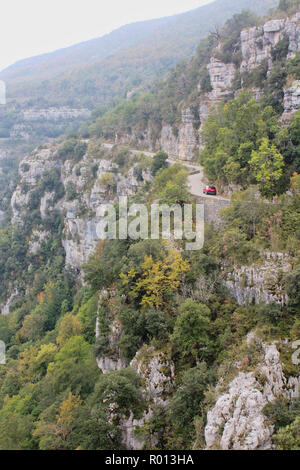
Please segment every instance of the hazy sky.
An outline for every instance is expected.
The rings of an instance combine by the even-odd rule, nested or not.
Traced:
[[[122,25],[137,21],[161,17],[183,12],[211,2],[211,0],[77,0],[7,0],[1,4],[0,49],[0,70],[20,59],[55,50],[86,40],[103,35]]]

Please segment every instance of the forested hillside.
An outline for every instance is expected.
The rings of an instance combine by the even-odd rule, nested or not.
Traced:
[[[220,26],[233,14],[247,8],[262,15],[277,4],[276,0],[239,0],[216,0],[207,5],[200,7],[194,11],[162,19],[128,25],[100,38],[46,55],[24,60],[11,66],[0,74],[0,79],[6,80],[8,88],[8,98],[23,102],[29,101],[36,106],[57,106],[61,105],[93,107],[97,104],[106,103],[116,97],[125,97],[127,92],[144,84],[162,74],[177,63],[181,59],[191,57],[200,39],[204,37],[216,26]]]
[[[193,450],[300,450],[299,352],[294,345],[300,337],[300,0],[281,0],[278,9],[265,19],[246,10],[234,16],[200,43],[194,56],[172,69],[167,79],[153,83],[147,93],[141,92],[111,109],[98,108],[80,130],[39,146],[21,160],[10,203],[0,201],[7,217],[0,231],[0,339],[6,344],[6,364],[0,365],[0,449],[95,450],[117,449]],[[185,250],[185,241],[163,235],[160,240],[145,239],[99,240],[97,227],[104,219],[98,210],[101,204],[111,204],[121,218],[120,197],[127,196],[130,203],[145,204],[147,208],[158,202],[181,207],[201,201],[215,208],[215,220],[206,221],[204,248],[193,251]],[[227,209],[220,210],[217,197],[193,197],[188,180],[197,167],[226,200]]]

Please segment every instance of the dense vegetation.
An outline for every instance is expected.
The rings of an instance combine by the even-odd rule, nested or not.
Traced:
[[[240,370],[253,373],[261,381],[259,365],[263,355],[259,344],[247,345],[246,336],[251,331],[265,341],[277,341],[286,378],[297,376],[300,370],[292,361],[291,341],[300,339],[300,159],[300,115],[298,111],[287,127],[280,126],[281,94],[272,88],[272,75],[276,69],[260,82],[266,87],[264,101],[256,102],[247,91],[242,91],[236,99],[220,104],[210,116],[203,129],[205,148],[200,157],[208,175],[225,185],[237,184],[241,187],[232,197],[232,203],[222,214],[224,222],[220,227],[207,226],[204,248],[197,251],[184,251],[182,241],[127,239],[100,242],[83,268],[84,284],[78,274],[65,266],[65,252],[63,248],[63,214],[53,211],[42,218],[39,210],[42,196],[53,191],[55,203],[65,199],[70,202],[80,197],[72,180],[64,189],[58,166],[41,175],[35,188],[22,187],[22,192],[29,195],[27,207],[23,208],[22,224],[6,224],[0,231],[0,302],[5,302],[8,292],[15,294],[8,315],[0,315],[0,338],[7,346],[7,365],[0,365],[0,449],[94,450],[123,449],[121,426],[131,413],[136,418],[141,418],[150,405],[141,390],[145,384],[130,363],[137,353],[147,361],[157,351],[174,364],[174,375],[170,388],[164,392],[169,406],[151,405],[152,417],[136,431],[148,449],[203,449],[207,411],[216,403],[215,386],[222,377],[222,392]],[[98,136],[113,137],[116,130],[131,132],[151,123],[153,137],[164,120],[177,129],[179,103],[183,100],[193,106],[198,82],[209,89],[206,67],[211,49],[216,45],[216,36],[210,35],[199,47],[195,57],[190,63],[179,64],[166,81],[147,95],[142,94],[106,113],[101,109],[94,111],[95,120],[85,132],[93,137],[87,145],[78,134],[56,143],[57,158],[72,165],[80,163],[84,155],[108,159],[119,165],[120,172],[125,172],[134,161],[137,178],[150,165],[153,177],[131,198],[131,202],[149,204],[159,201],[169,204],[195,203],[187,188],[188,169],[178,164],[166,168],[166,154],[160,151],[151,162],[144,156],[133,159],[126,149],[113,148],[109,154],[99,145]],[[240,266],[262,263],[266,252],[282,253],[288,257],[291,268],[287,274],[278,270],[275,283],[269,289],[286,291],[288,301],[282,303],[238,304],[224,286],[224,276]],[[274,427],[273,443],[278,450],[299,449],[299,399],[280,397],[264,409],[265,416]],[[243,27],[257,21],[251,14],[243,13],[227,23],[224,33],[227,40],[219,54],[230,54],[234,45],[234,60],[239,61],[238,31]],[[121,359],[128,367],[103,374],[97,366],[96,358]],[[29,249],[34,229],[49,233],[36,253]],[[101,183],[110,197],[115,192],[115,183],[110,173],[101,176]],[[297,78],[300,59],[296,58],[282,66]],[[92,161],[89,185],[97,176],[97,163]],[[282,1],[279,6],[284,10],[294,5]],[[287,46],[283,44],[274,52],[283,60],[279,49]],[[8,208],[3,194],[0,207]],[[121,334],[111,335],[111,325]]]
[[[8,364],[0,369],[0,449],[122,449],[119,422],[132,411],[139,418],[146,409],[137,373],[130,368],[102,375],[97,367],[95,356],[115,357],[119,350],[123,360],[128,364],[142,346],[151,345],[157,350],[162,350],[175,363],[176,381],[170,392],[170,414],[162,407],[154,407],[152,419],[139,432],[146,442],[154,435],[158,438],[157,448],[189,448],[196,439],[199,446],[203,445],[203,428],[206,412],[213,404],[212,387],[224,372],[224,364],[233,363],[237,357],[246,357],[245,370],[255,370],[260,351],[246,349],[244,342],[246,333],[255,329],[266,339],[296,338],[299,333],[299,263],[300,191],[299,176],[294,176],[291,184],[292,196],[282,195],[273,206],[257,195],[257,191],[251,188],[235,196],[231,207],[224,212],[225,224],[219,233],[210,232],[203,250],[195,252],[178,251],[164,241],[132,240],[102,242],[85,267],[87,285],[81,288],[73,274],[65,270],[58,219],[43,221],[54,235],[43,248],[37,259],[32,255],[30,261],[24,245],[27,229],[18,231],[7,228],[1,235],[1,254],[4,283],[9,281],[9,269],[19,270],[11,274],[20,279],[29,262],[34,276],[26,275],[26,284],[32,287],[13,302],[10,315],[0,317],[0,334],[7,345]],[[285,279],[290,298],[289,303],[281,308],[275,304],[240,306],[230,298],[221,281],[221,265],[252,262],[263,249],[289,251],[294,260],[295,269]],[[153,181],[134,197],[135,202],[162,200],[175,203],[181,193],[181,203],[191,201],[185,186],[187,171],[178,164],[158,171]],[[289,403],[278,411],[266,410],[278,424],[275,442],[283,449],[292,438],[294,447],[297,418],[292,413],[284,421],[281,415],[290,407]],[[123,326],[118,343],[112,344],[109,338],[111,322],[117,320]],[[288,355],[284,359],[289,374],[296,373]],[[95,344],[96,315],[100,332]],[[61,198],[60,187],[56,184],[55,190]],[[63,156],[68,146],[64,144],[61,151]]]
[[[240,184],[245,188],[251,184],[258,183],[264,195],[270,196],[284,192],[289,184],[289,177],[295,172],[300,172],[300,142],[299,125],[300,113],[296,113],[292,121],[288,127],[283,128],[278,121],[278,115],[271,106],[264,106],[256,102],[248,92],[242,92],[238,98],[218,107],[215,113],[211,114],[203,127],[202,134],[206,149],[201,153],[200,160],[203,164],[206,172],[211,179],[226,184],[234,183]]]

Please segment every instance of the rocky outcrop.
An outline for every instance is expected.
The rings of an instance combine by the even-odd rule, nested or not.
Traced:
[[[33,127],[31,125],[23,124],[16,124],[11,128],[10,133],[10,138],[15,139],[20,139],[29,140],[31,135],[33,131]]]
[[[243,60],[241,66],[241,72],[250,71],[255,68],[265,60],[269,60],[271,56],[271,44],[264,44],[263,37],[263,29],[258,27],[254,27],[247,30],[241,31],[241,47]]]
[[[3,149],[0,149],[0,163],[2,159],[6,159],[8,155],[7,151]]]
[[[8,315],[10,311],[10,307],[13,302],[17,299],[19,295],[19,291],[16,289],[10,296],[6,301],[5,304],[0,307],[1,313],[1,314],[6,315]]]
[[[282,121],[285,122],[285,121],[289,122],[292,116],[300,107],[300,81],[294,81],[291,86],[287,86],[284,90],[284,112],[282,116]]]
[[[60,107],[56,108],[51,106],[50,108],[40,109],[34,109],[36,108],[29,109],[23,112],[23,117],[24,121],[35,121],[44,120],[48,121],[69,120],[81,118],[85,119],[90,117],[91,113],[88,109],[83,108],[79,109],[75,109],[67,107]]]
[[[300,49],[300,14],[299,12],[292,17],[285,19],[278,19],[269,21],[262,27],[255,27],[241,32],[242,55],[243,59],[241,65],[241,72],[250,71],[256,68],[265,60],[269,69],[272,67],[272,48],[278,44],[278,42],[286,36],[289,40],[288,53],[288,58],[294,57],[296,52]]]
[[[108,356],[97,357],[97,362],[99,369],[101,369],[103,373],[105,373],[116,370],[119,370],[127,367],[127,363],[122,358],[120,354],[120,350],[117,344],[120,338],[122,330],[120,322],[116,319],[115,319],[109,323],[109,327],[110,331],[108,337],[108,341],[111,352],[112,353]],[[100,332],[99,321],[97,317],[96,330],[96,338],[99,337]],[[103,297],[103,293],[102,293],[100,297]],[[101,303],[101,298],[99,302]]]
[[[31,254],[37,254],[41,248],[42,244],[49,238],[50,234],[49,232],[43,230],[39,230],[35,229],[32,233],[30,240],[29,239],[28,252]]]
[[[199,109],[199,116],[200,126],[198,130],[198,134],[199,150],[200,151],[204,150],[204,145],[203,141],[202,136],[203,125],[207,119],[209,115],[210,110],[213,105],[209,97],[209,94],[205,94],[200,96]]]
[[[2,224],[5,217],[5,212],[1,210],[0,211],[0,228]]]
[[[267,344],[261,341],[252,334],[249,334],[247,340],[248,345],[253,347],[253,345],[262,350],[261,358],[255,371],[247,372],[241,371],[241,364],[237,364],[237,376],[230,382],[227,392],[220,395],[213,409],[208,412],[205,430],[205,437],[207,449],[235,450],[263,450],[272,449],[272,435],[274,431],[273,426],[269,424],[263,412],[265,406],[270,402],[283,395],[289,397],[290,393],[297,394],[299,385],[298,377],[292,382],[286,380],[283,373],[280,356],[275,344]],[[222,380],[217,387],[216,393],[222,386]]]
[[[156,405],[166,405],[168,402],[167,397],[172,385],[175,376],[174,365],[170,359],[167,352],[159,351],[155,350],[155,348],[151,346],[144,346],[136,355],[130,364],[137,372],[143,380],[145,398],[149,401]]]
[[[182,119],[178,131],[178,135],[175,137],[172,127],[169,125],[163,125],[161,133],[160,144],[161,149],[165,151],[169,156],[170,158],[177,159],[184,161],[192,161],[195,157],[195,151],[197,150],[198,140],[198,133],[194,126],[195,119],[189,107],[185,109],[182,112]]]
[[[157,351],[154,347],[145,345],[136,355],[130,364],[138,373],[142,380],[144,397],[149,406],[141,419],[134,419],[133,414],[127,419],[123,420],[121,425],[123,434],[123,442],[128,450],[139,450],[143,448],[145,443],[142,438],[137,437],[135,432],[138,427],[144,426],[153,414],[152,410],[154,406],[160,406],[164,407],[168,405],[168,395],[172,387],[175,378],[174,371],[174,365],[167,352]],[[152,441],[150,444],[151,448],[156,445],[156,440],[155,436],[151,436]]]
[[[49,148],[44,148],[35,151],[31,154],[22,160],[19,166],[19,173],[20,181],[12,196],[11,202],[12,216],[12,223],[22,224],[24,216],[25,216],[30,196],[30,191],[36,189],[39,181],[43,175],[43,174],[59,164],[55,157],[55,153],[53,149]]]
[[[245,305],[254,301],[256,303],[268,303],[275,302],[285,306],[287,300],[287,296],[285,292],[283,278],[285,274],[289,272],[292,268],[291,260],[287,254],[267,252],[263,254],[264,258],[260,264],[253,264],[249,266],[242,266],[234,268],[232,272],[225,275],[225,284],[231,294],[237,301],[241,305]]]
[[[61,181],[65,189],[65,196],[56,202],[56,192],[45,190],[39,201],[39,211],[43,220],[55,210],[62,214],[64,221],[63,244],[66,254],[66,265],[78,269],[86,262],[99,241],[99,237],[97,233],[97,227],[103,216],[98,213],[99,206],[110,202],[115,203],[120,196],[132,196],[146,180],[151,179],[150,170],[143,169],[141,174],[136,174],[136,162],[130,167],[126,174],[123,174],[117,165],[108,160],[102,159],[100,160],[86,154],[79,163],[69,160],[64,163],[58,159],[56,148],[49,145],[45,148],[39,149],[23,159],[19,166],[19,183],[13,194],[11,201],[12,215],[12,223],[17,224],[22,224],[26,215],[33,192],[37,190],[45,174],[55,167],[60,169]],[[115,187],[108,189],[102,181],[103,175],[111,175]],[[70,184],[73,189],[73,194],[69,193]],[[97,164],[97,173],[93,168]]]
[[[66,189],[69,182],[76,181],[76,187],[77,195],[75,199],[71,201],[64,200],[61,205],[61,209],[65,214],[65,223],[63,244],[66,254],[66,264],[74,268],[79,269],[81,265],[87,261],[99,241],[99,237],[97,233],[97,228],[103,217],[98,210],[101,204],[114,203],[122,196],[130,196],[134,194],[143,183],[151,178],[150,171],[143,170],[140,180],[135,174],[135,169],[136,165],[129,169],[126,175],[122,175],[117,165],[107,160],[100,160],[96,177],[92,178],[89,158],[85,157],[79,165],[71,166],[67,161],[62,172],[64,185]],[[101,181],[102,175],[111,175],[116,187],[108,190]],[[80,167],[80,176],[76,175]]]
[[[226,64],[222,62],[216,58],[212,57],[208,66],[208,70],[209,72],[212,89],[208,96],[211,101],[217,101],[227,96],[229,92],[236,72],[236,68],[234,64],[230,63]]]

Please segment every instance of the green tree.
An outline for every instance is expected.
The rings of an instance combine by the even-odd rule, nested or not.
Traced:
[[[197,416],[201,416],[202,412],[201,406],[208,386],[213,380],[213,375],[204,362],[195,367],[185,372],[182,377],[181,383],[177,390],[172,397],[170,402],[171,418],[173,425],[175,425],[175,433],[183,438],[184,443],[186,447],[190,441],[191,435],[194,430],[194,421]]]
[[[289,425],[284,428],[282,428],[273,436],[273,440],[275,444],[277,450],[300,450],[300,417],[298,416],[293,423]]]
[[[284,165],[284,161],[283,157],[274,144],[271,145],[268,138],[263,138],[260,146],[257,151],[253,150],[251,155],[251,159],[250,163],[254,177],[259,184],[263,194],[270,197],[276,193],[277,189],[276,185],[282,176]]]
[[[157,153],[153,158],[151,172],[152,170],[152,175],[155,176],[158,172],[158,171],[167,167],[167,163],[168,155],[163,151],[161,151]]]
[[[180,306],[178,316],[176,320],[172,337],[172,342],[174,346],[175,353],[177,352],[180,356],[189,361],[193,362],[208,359],[211,354],[212,343],[209,336],[211,330],[210,317],[210,311],[208,307],[203,304],[188,299]]]

